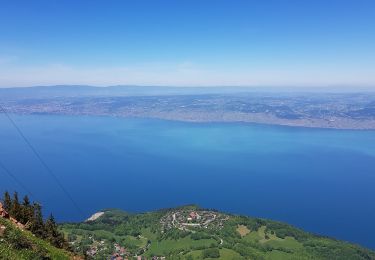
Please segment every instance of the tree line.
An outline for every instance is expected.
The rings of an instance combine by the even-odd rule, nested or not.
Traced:
[[[13,197],[10,196],[9,192],[5,191],[3,198],[3,208],[7,211],[9,215],[25,226],[26,229],[30,231],[36,236],[43,239],[47,240],[53,245],[58,248],[63,248],[68,249],[68,244],[64,238],[64,235],[59,231],[56,223],[54,218],[52,214],[44,221],[42,213],[42,208],[40,204],[36,202],[31,202],[27,195],[24,196],[22,202],[19,201],[18,194],[17,192],[14,192]]]

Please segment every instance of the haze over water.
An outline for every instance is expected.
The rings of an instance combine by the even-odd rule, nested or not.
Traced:
[[[101,117],[35,115],[31,116],[13,116],[13,118],[83,210],[87,216],[104,208],[119,208],[133,212],[138,212],[193,203],[205,207],[236,213],[284,221],[309,231],[358,243],[375,249],[375,205],[371,200],[375,195],[375,131],[354,131],[300,128],[234,123],[190,123],[156,120]],[[0,159],[33,193],[33,199],[39,200],[47,212],[52,212],[61,221],[83,220],[81,216],[73,207],[53,180],[45,171],[5,117],[0,113]],[[13,182],[4,172],[0,170],[2,187],[12,187],[22,193],[22,189]]]

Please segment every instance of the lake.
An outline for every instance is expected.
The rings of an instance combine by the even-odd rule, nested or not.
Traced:
[[[229,212],[284,221],[312,232],[350,241],[375,249],[375,131],[357,131],[301,128],[235,123],[191,123],[156,120],[82,116],[12,115],[15,121],[79,205],[86,217],[97,211],[107,208],[120,208],[133,213],[188,204],[193,204]],[[32,199],[42,202],[45,214],[52,212],[59,221],[77,221],[83,218],[36,159],[4,115],[0,113],[0,159],[33,193]],[[0,169],[0,192],[17,190],[24,195],[23,190]]]

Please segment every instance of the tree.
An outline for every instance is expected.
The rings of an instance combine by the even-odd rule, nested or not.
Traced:
[[[29,206],[30,206],[30,201],[27,195],[25,195],[23,199],[23,204],[22,205],[26,207]]]
[[[48,237],[50,237],[54,236],[55,231],[57,230],[57,226],[56,225],[55,220],[52,214],[51,214],[47,220],[46,219],[45,226],[45,230],[47,234]]]
[[[12,205],[12,201],[9,193],[7,192],[9,191],[5,191],[4,196],[4,208],[9,214],[9,212],[11,209]]]
[[[18,195],[18,193],[16,192],[14,192],[13,199],[11,207],[9,214],[16,219],[19,220],[22,214],[21,211],[21,206],[19,202]]]
[[[45,232],[44,227],[43,218],[41,210],[41,205],[37,203],[34,202],[32,208],[33,206],[33,214],[30,227],[31,232],[35,234],[37,236],[43,238],[45,238]]]
[[[33,215],[33,209],[29,199],[27,195],[25,195],[23,199],[22,208],[22,214],[19,220],[22,224],[30,223],[32,221]]]
[[[65,244],[65,240],[64,239],[63,234],[58,231],[58,228],[54,218],[52,214],[51,214],[49,218],[46,220],[45,227],[46,237],[51,243],[53,245],[59,248],[63,248]]]
[[[218,249],[216,248],[210,248],[203,250],[202,255],[203,259],[210,258],[218,258],[220,257],[220,253]]]

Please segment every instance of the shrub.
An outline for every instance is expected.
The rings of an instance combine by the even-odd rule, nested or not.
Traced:
[[[204,259],[209,258],[219,258],[220,256],[220,254],[219,249],[215,248],[210,248],[203,250],[202,255],[202,256]]]

